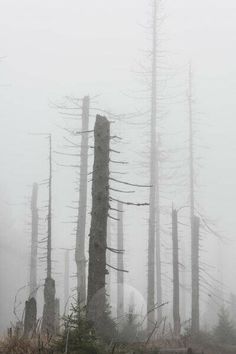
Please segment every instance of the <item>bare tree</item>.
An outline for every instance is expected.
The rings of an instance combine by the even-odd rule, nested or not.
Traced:
[[[155,307],[155,272],[156,274],[156,290],[158,303],[162,302],[161,274],[160,229],[160,210],[159,187],[159,151],[157,137],[157,22],[158,0],[153,0],[153,21],[152,28],[153,32],[152,39],[152,73],[151,96],[151,117],[150,134],[151,138],[150,153],[150,185],[151,185],[149,201],[149,226],[148,249],[148,288],[147,295],[148,331],[152,330],[153,327],[155,315],[154,311],[150,311]],[[155,263],[156,265],[156,273],[155,270]]]
[[[49,192],[48,215],[47,219],[48,223],[47,244],[47,276],[45,280],[44,291],[44,307],[43,312],[42,331],[45,333],[51,333],[51,334],[55,332],[55,282],[52,278],[52,261],[51,257],[52,253],[52,139],[50,134],[49,137]]]
[[[68,315],[69,300],[70,294],[69,287],[70,289],[70,278],[69,280],[70,274],[70,268],[69,270],[70,262],[70,258],[69,249],[66,249],[65,252],[64,263],[65,261],[64,274],[64,314],[67,315]]]
[[[193,219],[192,242],[192,334],[195,335],[199,333],[199,321],[200,323],[199,316],[199,233],[200,219],[194,215]]]
[[[199,258],[199,227],[200,219],[195,216],[195,172],[194,167],[195,163],[194,154],[194,140],[193,117],[193,110],[192,103],[193,105],[192,88],[192,69],[190,63],[189,68],[189,80],[188,97],[188,101],[189,133],[189,174],[190,196],[190,214],[191,236],[191,245],[192,279],[192,334],[197,334],[199,331]]]
[[[32,219],[31,240],[31,248],[30,269],[30,298],[32,297],[36,298],[37,288],[37,262],[38,240],[38,219],[39,221],[38,214],[37,200],[38,198],[38,184],[34,183],[32,192],[31,207]]]
[[[94,147],[94,159],[92,185],[92,214],[89,244],[89,259],[88,282],[87,314],[87,318],[93,322],[96,328],[102,325],[104,317],[106,300],[105,287],[106,263],[107,231],[107,222],[109,206],[109,160],[110,128],[110,124],[106,117],[97,115],[96,119],[94,135],[95,140]]]
[[[37,289],[37,262],[38,240],[38,209],[37,205],[38,193],[38,184],[34,183],[33,185],[31,203],[31,213],[32,217],[31,224],[31,245],[30,268],[30,274],[29,295],[29,299],[25,303],[24,331],[24,336],[29,337],[27,336],[32,335],[36,328],[37,314],[37,305],[36,301]]]
[[[118,319],[122,319],[124,315],[124,272],[118,270],[117,275],[117,317]],[[117,249],[119,250],[123,250],[124,248],[124,241],[123,220],[123,204],[119,202],[117,204],[117,217],[118,221],[117,226]],[[123,270],[124,268],[124,256],[123,252],[118,252],[117,255],[117,269]]]
[[[180,323],[179,302],[179,255],[178,234],[178,216],[177,211],[176,209],[172,209],[172,234],[173,256],[173,313],[174,331],[174,335],[177,337],[181,336],[180,335]]]
[[[86,223],[87,203],[87,187],[88,165],[88,133],[83,133],[81,138],[80,163],[80,173],[79,196],[79,203],[76,236],[76,244],[75,257],[77,268],[77,284],[78,300],[82,307],[84,306],[86,301],[86,267],[85,244]],[[89,115],[90,99],[87,95],[83,100],[82,107],[82,132],[87,132],[89,127]]]

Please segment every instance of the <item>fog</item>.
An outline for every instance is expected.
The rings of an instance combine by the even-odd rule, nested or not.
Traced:
[[[75,245],[74,230],[77,212],[67,206],[75,206],[78,199],[78,169],[60,166],[64,164],[78,164],[77,158],[68,158],[56,153],[65,151],[64,132],[63,127],[80,130],[80,122],[67,119],[61,113],[60,105],[70,105],[69,97],[81,98],[88,94],[91,98],[92,104],[90,128],[93,129],[96,114],[103,111],[111,121],[112,134],[123,138],[115,146],[122,154],[117,158],[129,164],[110,167],[126,173],[121,179],[136,184],[149,184],[148,160],[150,109],[150,62],[152,1],[137,0],[101,1],[61,0],[42,1],[18,0],[1,0],[0,5],[0,115],[1,119],[0,140],[0,163],[1,167],[0,184],[0,280],[0,326],[2,332],[16,319],[13,313],[14,303],[17,307],[17,316],[21,317],[28,290],[24,288],[15,299],[17,291],[29,283],[30,235],[30,201],[33,182],[39,183],[39,209],[41,238],[46,234],[47,187],[44,183],[48,176],[48,141],[43,134],[52,133],[53,145],[53,221],[52,228],[53,250],[53,275],[56,281],[57,296],[61,298],[63,312],[64,248],[74,249]],[[189,204],[188,164],[188,115],[187,98],[189,61],[192,65],[193,81],[194,150],[196,158],[196,202],[198,211],[210,227],[201,232],[200,264],[211,276],[202,275],[200,288],[201,326],[208,325],[206,311],[213,302],[219,309],[223,302],[230,306],[230,295],[236,292],[235,230],[236,172],[235,158],[236,146],[235,134],[236,100],[236,49],[235,42],[236,22],[236,4],[234,0],[174,0],[164,0],[162,6],[162,21],[159,40],[160,56],[158,68],[159,110],[160,115],[159,128],[163,158],[161,170],[161,245],[163,292],[163,301],[170,302],[165,310],[167,314],[171,314],[172,302],[171,234],[170,226],[172,202],[178,209]],[[126,307],[131,293],[136,292],[140,307],[145,306],[147,290],[148,207],[125,206],[124,220],[125,248],[125,282],[128,286]],[[188,211],[184,210],[181,216],[180,239],[186,250],[185,274],[190,285],[190,232],[187,223]],[[148,188],[135,188],[135,195],[122,198],[141,203],[148,202]],[[70,253],[70,286],[72,295],[76,287],[74,252]],[[43,285],[46,264],[39,260],[39,282]],[[91,182],[89,183],[87,233],[89,233],[91,204]],[[186,291],[186,319],[190,318],[190,292]],[[115,245],[116,222],[111,220],[112,237]],[[215,290],[223,291],[223,298],[214,298]],[[112,287],[116,282],[116,272],[111,271]],[[92,171],[93,157],[90,149],[89,172]],[[41,301],[42,286],[39,291]]]

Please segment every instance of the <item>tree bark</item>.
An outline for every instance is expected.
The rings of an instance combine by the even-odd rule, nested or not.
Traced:
[[[110,133],[110,124],[106,117],[97,115],[96,119],[94,137],[95,137],[94,154],[93,179],[92,188],[92,204],[91,223],[89,245],[89,260],[88,283],[87,316],[87,318],[94,323],[95,328],[98,328],[103,322],[105,312],[106,302],[105,286],[106,264],[107,229],[107,223],[109,204],[109,155]]]
[[[111,270],[108,270],[106,276],[106,291],[109,298],[109,303],[111,299]],[[112,247],[111,236],[111,223],[110,219],[108,219],[107,226],[107,245],[108,247]],[[107,249],[106,252],[106,256],[107,262],[110,266],[111,262],[111,258],[112,259],[111,255],[111,251]]]
[[[34,297],[31,297],[25,304],[25,309],[24,328],[24,336],[33,338],[32,337],[36,332],[37,313],[37,306],[36,301]]]
[[[44,307],[43,311],[42,328],[42,333],[49,335],[55,334],[55,281],[51,278],[46,278],[44,288]]]

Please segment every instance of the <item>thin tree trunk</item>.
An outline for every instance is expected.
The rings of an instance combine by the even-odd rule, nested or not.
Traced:
[[[186,272],[186,266],[187,262],[186,258],[186,254],[185,239],[181,244],[182,253],[181,262],[183,268],[181,274],[181,318],[183,322],[186,321],[186,293],[187,289]]]
[[[150,181],[151,189],[150,187],[149,206],[149,224],[148,247],[148,278],[147,301],[147,328],[148,332],[152,331],[153,327],[155,323],[155,314],[154,310],[155,300],[155,248],[156,226],[156,187],[157,179],[156,181],[157,161],[156,162],[157,154],[156,129],[157,111],[156,102],[157,96],[157,92],[156,83],[157,77],[156,67],[157,63],[156,42],[157,31],[156,29],[157,23],[156,25],[157,8],[156,1],[154,1],[153,18],[153,41],[152,64],[152,86],[151,109],[151,118],[150,133],[151,137],[150,156]]]
[[[94,154],[93,179],[92,188],[92,213],[89,244],[89,261],[88,284],[87,314],[87,318],[92,321],[97,329],[101,329],[105,315],[106,303],[105,285],[106,265],[107,228],[107,223],[109,204],[109,155],[110,133],[110,122],[104,117],[97,115],[96,120],[94,137],[95,135]]]
[[[45,279],[44,292],[44,304],[42,325],[42,329],[43,333],[47,334],[51,334],[55,333],[55,282],[52,278],[52,261],[51,257],[52,249],[52,142],[51,135],[49,135],[49,193],[48,216],[48,224],[47,247],[47,278]]]
[[[36,300],[37,288],[37,262],[38,240],[38,210],[37,206],[38,192],[38,184],[34,182],[32,193],[31,205],[32,221],[31,243],[31,249],[30,270],[30,293],[29,297],[32,298],[33,296]]]
[[[192,334],[196,336],[199,332],[199,278],[199,234],[200,220],[198,217],[194,217],[192,223],[193,224],[193,228],[192,235],[193,235],[192,242]]]
[[[38,210],[37,206],[38,192],[38,184],[34,183],[32,191],[31,207],[32,219],[31,242],[31,248],[30,269],[29,300],[25,302],[25,306],[24,329],[24,337],[32,336],[36,329],[37,313],[37,305],[36,301],[37,289],[37,262],[38,240]]]
[[[194,181],[195,177],[194,164],[194,150],[193,117],[193,113],[192,104],[193,100],[192,95],[192,69],[190,63],[189,68],[189,89],[188,94],[189,116],[189,157],[190,195],[190,213],[191,235],[191,250],[192,284],[192,334],[194,335],[198,334],[199,330],[199,230],[200,220],[195,215],[195,196]]]
[[[179,302],[179,251],[178,246],[179,248],[178,241],[178,217],[176,209],[172,209],[172,232],[173,254],[173,313],[174,331],[174,335],[179,338],[181,329],[180,327],[180,323]]]
[[[77,285],[78,301],[82,308],[86,302],[86,263],[85,248],[86,224],[87,202],[87,189],[88,167],[88,133],[82,133],[80,155],[81,153],[80,166],[80,174],[79,197],[78,220],[77,224],[76,237],[76,246],[75,257],[77,268]],[[90,99],[87,95],[83,100],[82,109],[82,132],[87,132],[89,128],[89,113]]]
[[[160,135],[157,131],[157,54],[157,26],[158,4],[159,0],[153,0],[153,21],[152,28],[153,32],[152,39],[152,71],[151,104],[151,116],[150,135],[151,139],[150,154],[150,186],[151,184],[149,202],[149,225],[148,248],[148,280],[147,303],[147,328],[148,332],[152,331],[153,327],[155,324],[155,311],[152,310],[155,306],[155,283],[156,285],[156,294],[157,302],[160,306],[162,302],[161,262],[160,228],[160,194],[159,185],[160,173],[159,169],[160,165],[159,151],[160,141]],[[162,308],[158,307],[157,314],[160,321],[162,314]]]
[[[48,226],[47,245],[47,278],[51,279],[52,259],[51,261],[52,245],[52,139],[50,134],[49,139],[49,195],[48,214]]]
[[[118,321],[122,320],[124,316],[124,272],[118,270],[117,275],[117,315]],[[117,211],[118,209],[117,216],[118,220],[117,227],[117,249],[119,250],[123,250],[124,248],[124,242],[123,221],[123,204],[119,202],[117,204]],[[117,255],[117,269],[123,270],[124,268],[124,259],[123,252],[119,252]]]
[[[192,101],[192,73],[191,64],[189,67],[189,83],[188,98],[189,118],[189,175],[190,195],[190,208],[191,222],[191,226],[193,223],[193,219],[195,211],[195,200],[194,179],[194,174],[195,176],[194,169],[194,152],[193,131],[193,122]],[[191,232],[193,230],[192,226],[191,228]]]
[[[70,261],[69,250],[67,250],[69,249],[65,250],[65,261],[64,278],[64,314],[67,315],[68,315],[69,305],[69,299],[70,295],[69,286],[70,288],[69,280],[70,274],[69,265]]]

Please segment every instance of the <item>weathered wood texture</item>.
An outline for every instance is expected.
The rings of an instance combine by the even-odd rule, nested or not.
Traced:
[[[60,299],[56,298],[55,301],[55,332],[56,334],[60,334],[60,318],[61,320],[60,315]]]
[[[32,339],[32,336],[36,330],[37,314],[37,306],[35,298],[31,297],[25,304],[25,309],[24,328],[24,336],[27,337],[31,337]]]
[[[107,234],[107,221],[109,205],[109,155],[110,133],[110,124],[106,117],[97,115],[96,120],[94,134],[95,141],[94,148],[94,157],[92,191],[92,204],[91,223],[89,243],[89,259],[88,282],[87,314],[87,318],[93,322],[96,328],[103,322],[105,310],[106,297],[105,290],[106,260]]]
[[[54,334],[55,332],[55,282],[54,280],[50,278],[46,278],[44,288],[44,307],[43,311],[42,328],[41,328],[43,333],[46,334]]]

